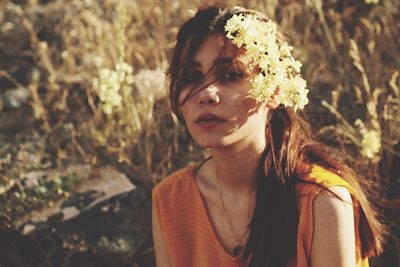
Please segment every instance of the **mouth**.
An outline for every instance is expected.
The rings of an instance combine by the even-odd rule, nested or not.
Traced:
[[[214,114],[210,113],[203,113],[205,114],[201,114],[195,121],[195,123],[202,127],[207,129],[212,128],[220,124],[225,122],[226,120]]]

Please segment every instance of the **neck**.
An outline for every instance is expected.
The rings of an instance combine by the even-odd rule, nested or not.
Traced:
[[[213,158],[210,163],[215,171],[214,176],[218,181],[222,191],[231,193],[237,195],[237,194],[244,195],[252,195],[255,191],[257,178],[259,175],[259,166],[265,147],[265,139],[263,138],[257,143],[248,143],[244,142],[230,146],[219,148],[213,148],[211,151]]]

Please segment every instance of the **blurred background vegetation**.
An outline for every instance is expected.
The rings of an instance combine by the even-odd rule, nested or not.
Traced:
[[[170,111],[167,96],[165,73],[179,26],[205,1],[129,0],[124,1],[110,0],[1,0],[0,5],[0,214],[9,221],[16,221],[34,211],[50,207],[58,200],[66,197],[80,186],[80,173],[68,171],[66,167],[80,162],[94,166],[109,165],[125,175],[133,184],[145,188],[149,193],[154,185],[169,173],[203,157],[206,153],[193,144],[184,128]],[[271,0],[229,1],[229,5],[239,5],[259,10],[277,22],[281,30],[287,34],[291,44],[295,47],[294,56],[303,63],[303,74],[310,90],[310,101],[306,113],[318,136],[324,142],[343,148],[350,157],[352,166],[376,184],[380,207],[392,231],[387,254],[373,262],[374,266],[400,266],[398,261],[400,228],[400,58],[399,54],[400,4],[398,0]],[[142,249],[141,256],[152,257],[151,240]],[[27,174],[41,170],[43,175],[31,183]],[[50,170],[59,170],[55,176],[45,172]],[[131,266],[151,266],[132,262]]]

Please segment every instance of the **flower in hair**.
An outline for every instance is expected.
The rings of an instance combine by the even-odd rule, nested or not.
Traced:
[[[295,110],[304,108],[308,101],[307,95],[309,91],[306,87],[306,81],[300,77],[300,73],[301,63],[293,58],[291,54],[293,47],[284,42],[277,42],[277,28],[275,23],[271,21],[263,21],[259,19],[254,15],[235,14],[227,22],[225,26],[226,36],[235,45],[239,48],[244,47],[247,54],[258,68],[260,73],[252,80],[253,89],[251,94],[259,101],[270,99],[274,94],[279,93],[276,97],[281,105],[291,107]]]

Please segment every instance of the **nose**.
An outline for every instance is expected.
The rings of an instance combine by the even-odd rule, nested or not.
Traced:
[[[199,104],[210,104],[214,105],[219,103],[220,101],[219,90],[215,84],[210,84],[199,92],[198,101]]]

